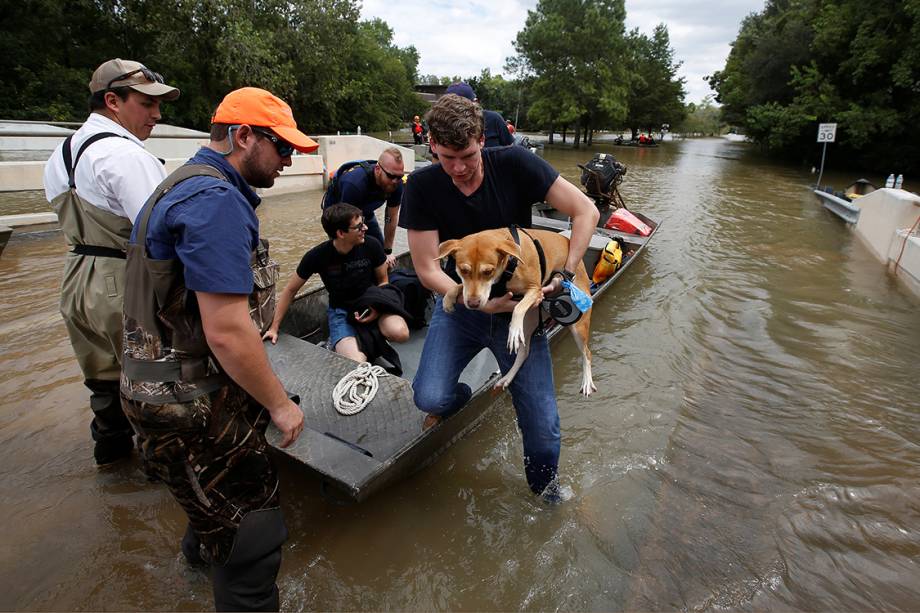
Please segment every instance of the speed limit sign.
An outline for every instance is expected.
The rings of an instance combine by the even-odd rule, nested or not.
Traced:
[[[823,123],[819,125],[817,140],[818,143],[822,143],[835,142],[835,136],[837,124],[835,123]]]

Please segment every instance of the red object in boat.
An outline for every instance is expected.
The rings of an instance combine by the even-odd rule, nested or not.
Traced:
[[[611,229],[643,236],[648,236],[651,232],[651,228],[637,217],[623,207],[613,212],[605,223],[603,228]]]

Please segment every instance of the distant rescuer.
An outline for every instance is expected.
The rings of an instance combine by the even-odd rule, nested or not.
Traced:
[[[126,416],[144,440],[142,451],[148,474],[163,481],[187,514],[190,523],[182,542],[183,555],[192,563],[210,562],[216,610],[277,610],[280,604],[276,581],[287,532],[279,505],[279,480],[268,454],[265,430],[270,419],[282,433],[282,448],[291,445],[303,430],[303,411],[288,397],[270,365],[260,337],[273,320],[277,264],[269,258],[267,242],[259,240],[259,223],[254,210],[261,200],[252,189],[271,187],[284,168],[291,165],[292,151],[312,152],[319,146],[298,130],[289,105],[265,90],[245,87],[227,94],[212,117],[210,143],[159,185],[139,214],[128,250],[123,373],[121,391]]]
[[[86,386],[91,390],[90,405],[94,415],[91,426],[96,464],[105,465],[129,456],[133,449],[133,430],[123,414],[118,393],[122,340],[122,309],[125,280],[125,252],[134,220],[145,201],[166,175],[162,163],[142,145],[160,119],[160,101],[177,99],[180,90],[165,84],[162,76],[133,61],[112,59],[97,67],[90,80],[90,114],[84,125],[57,147],[44,168],[44,185],[47,199],[51,202],[71,251],[67,254],[61,292],[61,312]]]
[[[514,144],[514,139],[512,133],[509,129],[508,124],[501,114],[496,111],[482,109],[484,124],[484,147],[490,147],[505,146]],[[455,94],[478,103],[478,99],[474,91],[470,85],[464,82],[457,82],[450,85],[446,90],[445,94]]]
[[[414,267],[424,285],[442,296],[460,281],[453,270],[443,271],[437,261],[440,242],[485,230],[511,226],[531,227],[531,204],[544,201],[572,218],[572,234],[565,269],[574,272],[588,245],[599,215],[593,203],[542,159],[521,147],[483,148],[483,116],[478,104],[457,95],[444,95],[427,114],[432,151],[438,154],[439,163],[415,171],[407,182],[400,225],[408,230],[408,241]],[[492,298],[480,310],[466,309],[459,300],[454,313],[444,313],[441,297],[437,299],[413,384],[415,404],[429,414],[425,425],[435,424],[463,406],[471,396],[470,386],[458,382],[462,370],[482,348],[490,348],[504,374],[516,357],[506,349],[509,319],[506,315],[516,304],[510,293]],[[509,387],[523,439],[525,473],[530,489],[550,501],[558,500],[557,470],[560,447],[560,433],[551,360],[546,336],[534,336],[529,356]],[[557,277],[544,291],[554,292],[559,282]]]
[[[367,228],[367,235],[375,238],[383,245],[389,270],[395,267],[396,257],[392,254],[403,189],[404,163],[400,150],[395,147],[389,147],[383,151],[369,173],[363,166],[355,165],[338,177],[339,185],[339,198],[330,204],[341,202],[353,205],[361,209]],[[381,231],[375,215],[376,209],[386,204],[384,232]]]

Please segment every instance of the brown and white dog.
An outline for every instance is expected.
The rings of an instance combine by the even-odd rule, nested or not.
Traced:
[[[549,283],[552,271],[562,271],[568,258],[569,240],[556,232],[541,230],[518,231],[520,245],[516,244],[508,228],[482,231],[459,239],[445,241],[439,245],[438,260],[452,255],[462,282],[444,296],[443,307],[446,312],[452,312],[461,292],[467,309],[480,309],[488,300],[492,286],[500,280],[511,258],[517,259],[517,265],[513,275],[507,283],[507,289],[516,296],[524,295],[513,310],[508,335],[508,351],[516,353],[516,359],[510,370],[496,383],[495,388],[507,388],[528,355],[530,338],[537,324],[538,310],[530,308],[542,301],[542,287]],[[569,328],[583,356],[582,393],[587,396],[596,389],[592,379],[591,358],[588,342],[591,315],[590,310]],[[589,294],[589,280],[583,262],[579,262],[574,283]],[[544,252],[546,272],[541,274],[540,260],[533,239],[538,240]]]

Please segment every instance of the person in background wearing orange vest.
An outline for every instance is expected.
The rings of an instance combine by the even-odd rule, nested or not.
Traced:
[[[507,127],[510,134],[514,135],[516,130],[514,125],[513,124],[510,120],[506,120]]]

